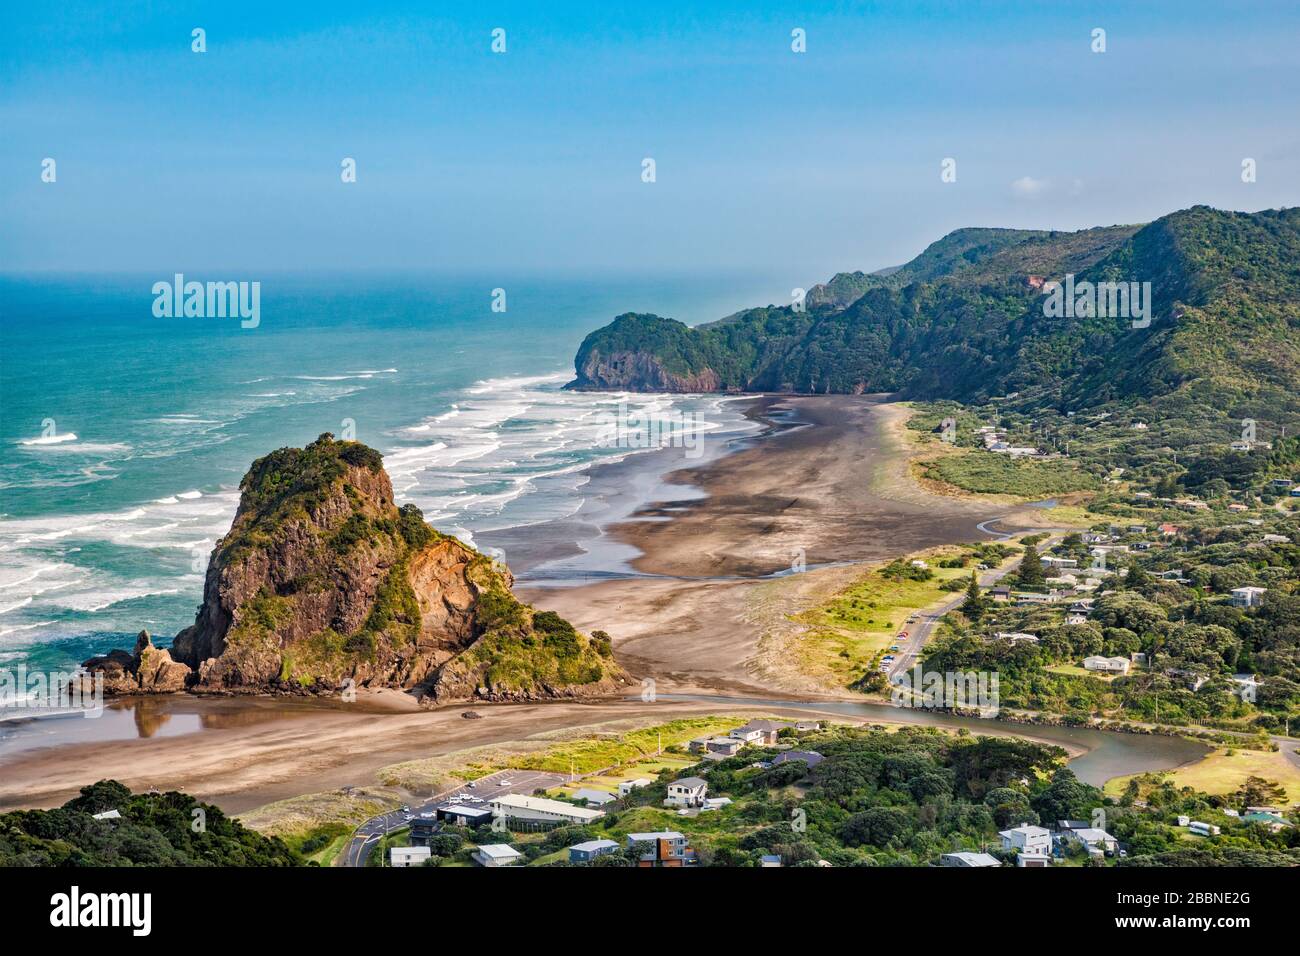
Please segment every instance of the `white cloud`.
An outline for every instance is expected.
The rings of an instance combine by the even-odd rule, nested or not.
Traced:
[[[1042,194],[1046,190],[1048,183],[1044,180],[1036,179],[1030,176],[1024,176],[1011,183],[1011,189],[1018,197],[1033,198]]]

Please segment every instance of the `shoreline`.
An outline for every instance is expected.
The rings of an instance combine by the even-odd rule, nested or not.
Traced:
[[[399,690],[363,695],[360,706],[267,698],[165,698],[125,707],[146,724],[135,739],[54,743],[0,756],[0,809],[61,803],[88,783],[111,776],[134,788],[183,789],[235,813],[294,796],[346,786],[374,786],[374,772],[393,763],[629,718],[682,716],[740,709],[871,707],[872,702],[847,692],[791,685],[763,663],[758,649],[765,629],[788,606],[798,606],[860,573],[862,564],[936,546],[988,538],[978,525],[1006,514],[1006,506],[951,501],[918,488],[909,478],[910,456],[890,427],[908,413],[880,396],[752,396],[746,418],[765,422],[758,433],[732,436],[697,461],[686,460],[682,449],[660,449],[593,468],[592,483],[611,522],[594,527],[596,560],[605,560],[614,548],[628,548],[631,575],[602,579],[568,578],[559,587],[523,572],[515,592],[541,609],[556,610],[582,630],[604,629],[613,636],[616,658],[636,677],[650,679],[659,695],[705,695],[714,701],[595,699],[502,704],[462,703],[424,711]],[[879,714],[877,723],[933,723],[937,718],[894,715]],[[170,733],[182,719],[199,722],[197,732]],[[1038,738],[1038,734],[989,725],[989,732]],[[806,573],[787,573],[796,556],[808,564]],[[754,702],[795,693],[802,701]],[[472,708],[486,719],[466,721],[460,713]]]

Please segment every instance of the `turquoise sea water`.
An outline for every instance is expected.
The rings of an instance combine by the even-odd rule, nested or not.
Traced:
[[[716,318],[763,299],[764,283],[754,277],[660,281],[626,279],[594,281],[298,276],[261,278],[261,323],[253,330],[230,318],[154,318],[151,285],[171,275],[0,280],[0,666],[67,667],[114,646],[127,645],[145,627],[164,642],[192,621],[211,544],[228,529],[238,501],[237,484],[252,460],[280,446],[305,444],[324,431],[353,436],[381,450],[399,500],[416,502],[433,525],[473,542],[475,534],[563,517],[579,508],[588,465],[631,453],[599,434],[598,420],[621,404],[650,415],[693,414],[713,428],[738,419],[735,403],[716,397],[568,393],[559,387],[573,376],[572,356],[584,335],[622,311],[653,311],[692,322]],[[507,312],[492,312],[492,289],[505,287]],[[240,277],[197,274],[186,278],[222,280]]]

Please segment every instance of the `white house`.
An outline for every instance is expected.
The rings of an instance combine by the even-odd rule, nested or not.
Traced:
[[[1124,675],[1128,673],[1130,668],[1130,661],[1121,657],[1106,657],[1095,654],[1084,659],[1083,665],[1086,670],[1098,672]]]
[[[994,635],[995,639],[1009,641],[1014,644],[1024,643],[1039,644],[1039,637],[1035,635],[1023,632],[996,632]]]
[[[667,784],[667,796],[664,802],[666,806],[691,807],[703,806],[707,792],[707,782],[700,777],[685,777]]]
[[[969,868],[988,867],[1001,867],[1001,862],[987,853],[955,852],[940,855],[940,865],[947,867]]]
[[[623,781],[618,784],[618,793],[620,797],[625,796],[634,790],[649,786],[653,782],[648,778],[638,778],[628,781]]]
[[[729,736],[741,740],[745,743],[759,745],[776,743],[779,730],[791,726],[789,723],[767,720],[752,720],[730,732]]]
[[[484,844],[473,850],[472,858],[483,867],[498,867],[511,865],[521,859],[523,854],[507,844]]]
[[[1051,836],[1050,831],[1042,827],[1030,825],[1022,826],[999,832],[1003,850],[1016,849],[1023,853],[1051,854]]]
[[[1103,829],[1090,827],[1072,829],[1062,833],[1062,838],[1073,840],[1084,845],[1090,851],[1099,850],[1105,853],[1112,853],[1118,848],[1118,840]]]
[[[1231,589],[1231,606],[1246,608],[1258,606],[1262,603],[1262,598],[1268,589],[1262,587],[1254,586],[1247,586]]]
[[[431,849],[427,846],[407,846],[390,848],[390,864],[394,867],[403,867],[420,866],[431,857]]]
[[[1052,866],[1052,859],[1049,854],[1041,853],[1020,853],[1017,857],[1016,862],[1018,867],[1033,867],[1038,868]]]
[[[528,821],[557,822],[578,824],[588,823],[605,815],[604,811],[585,807],[578,807],[571,804],[555,800],[512,794],[504,794],[492,800],[489,805],[495,816]]]

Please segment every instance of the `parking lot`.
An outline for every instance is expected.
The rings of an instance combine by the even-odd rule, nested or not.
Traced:
[[[399,809],[369,819],[357,829],[344,854],[344,866],[363,866],[373,847],[384,835],[407,826],[414,817],[433,813],[435,807],[444,803],[462,802],[469,806],[485,806],[496,797],[509,793],[531,796],[537,789],[549,789],[564,783],[567,778],[561,774],[530,770],[502,770],[438,794],[421,802],[411,804],[409,810]]]

